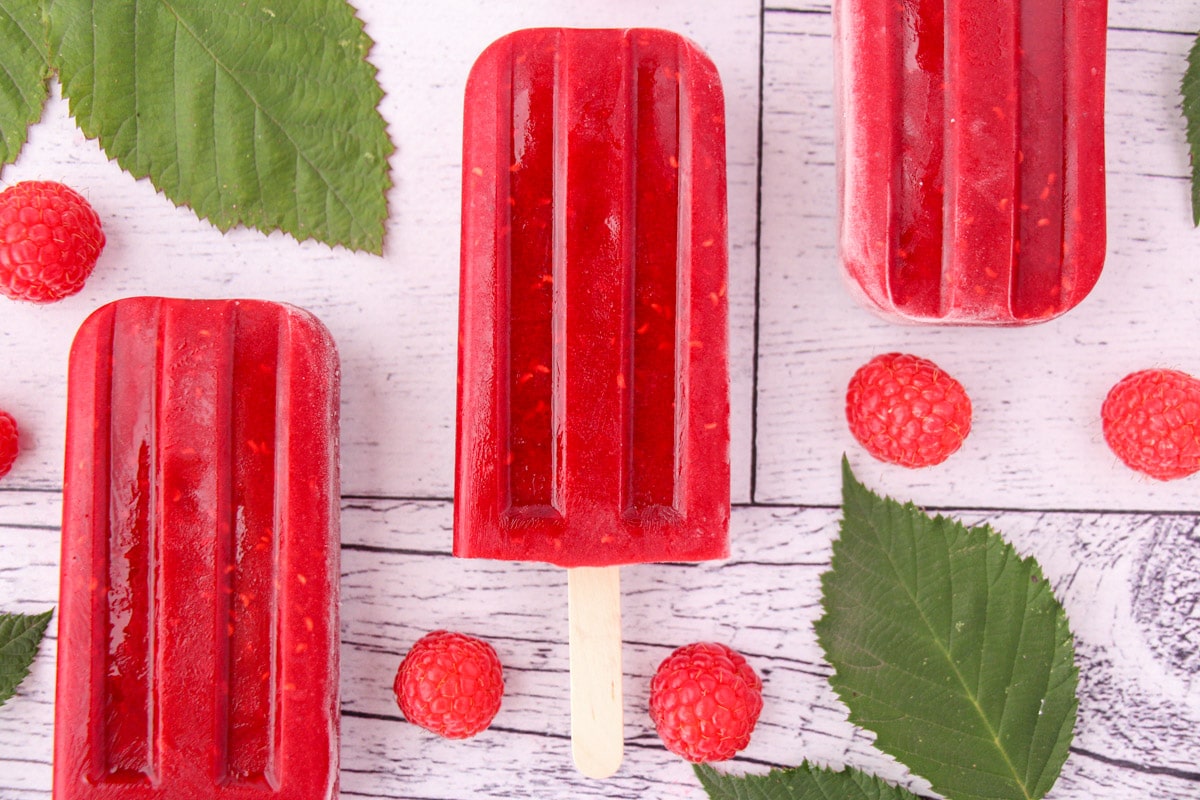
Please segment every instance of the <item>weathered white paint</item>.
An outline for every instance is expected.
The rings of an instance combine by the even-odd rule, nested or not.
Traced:
[[[613,779],[589,782],[570,763],[565,572],[536,565],[456,560],[449,556],[457,273],[459,136],[463,81],[474,55],[499,34],[530,25],[657,25],[682,30],[708,49],[724,75],[729,107],[735,501],[751,500],[760,39],[758,3],[566,2],[396,4],[360,2],[387,95],[383,109],[398,145],[385,256],[376,258],[244,230],[222,235],[122,173],[76,131],[61,100],[53,100],[20,161],[2,172],[4,184],[32,177],[62,179],[85,192],[105,219],[110,246],[84,294],[48,308],[2,302],[0,344],[7,372],[0,403],[22,420],[24,455],[0,487],[0,609],[34,611],[56,603],[65,358],[72,333],[92,307],[132,294],[273,297],[309,306],[332,328],[343,356],[343,796],[374,798],[559,797],[702,798],[689,767],[662,749],[645,713],[650,674],[672,647],[705,638],[724,641],[744,652],[765,680],[766,706],[751,746],[730,768],[756,770],[810,759],[865,768],[920,788],[845,720],[811,629],[837,520],[838,458],[846,450],[862,479],[874,488],[939,506],[1010,510],[965,512],[969,522],[989,521],[1042,562],[1072,618],[1083,673],[1076,747],[1052,798],[1200,797],[1200,565],[1194,480],[1152,485],[1119,466],[1101,442],[1095,411],[1107,387],[1128,370],[1165,363],[1200,372],[1197,314],[1200,235],[1189,226],[1183,145],[1175,92],[1187,31],[1200,28],[1200,9],[1186,0],[1112,0],[1109,75],[1109,264],[1093,296],[1061,320],[1025,330],[899,329],[856,307],[842,288],[834,250],[832,72],[828,3],[770,2],[765,13],[762,194],[755,505],[734,508],[733,558],[723,563],[622,568],[626,760]],[[964,449],[939,469],[912,473],[874,463],[854,446],[840,420],[843,385],[857,365],[884,348],[905,348],[932,357],[964,381],[976,402],[976,428]],[[402,721],[389,688],[401,656],[417,637],[440,626],[488,637],[504,661],[509,693],[491,730],[468,742],[445,742]],[[0,709],[0,799],[49,798],[54,649],[51,636],[17,697]]]
[[[733,516],[734,555],[726,562],[701,565],[641,565],[622,568],[626,756],[619,773],[602,783],[580,777],[571,762],[564,570],[541,566],[455,559],[449,554],[450,503],[442,501],[347,500],[342,513],[343,796],[446,798],[522,796],[548,797],[703,797],[687,766],[661,748],[646,713],[649,680],[657,664],[676,646],[696,640],[722,640],[745,654],[764,680],[765,709],[750,746],[730,767],[747,771],[806,759],[836,766],[850,764],[917,787],[894,762],[872,749],[869,736],[847,723],[845,710],[832,692],[811,624],[819,615],[819,583],[837,527],[837,509],[738,507]],[[1194,644],[1200,634],[1196,516],[1116,513],[962,512],[967,524],[989,523],[1042,563],[1071,619],[1081,670],[1079,722],[1073,751],[1053,798],[1200,797],[1200,688]],[[490,730],[468,742],[448,742],[402,721],[391,693],[391,682],[405,650],[424,633],[443,626],[485,637],[495,646],[507,671],[505,703]],[[52,492],[0,493],[0,535],[8,568],[0,570],[0,597],[13,610],[34,611],[56,602],[58,494]],[[53,643],[49,640],[19,694],[0,713],[0,798],[48,797],[52,727]]]

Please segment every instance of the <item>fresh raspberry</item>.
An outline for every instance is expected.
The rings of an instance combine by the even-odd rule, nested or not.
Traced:
[[[460,739],[471,737],[486,729],[499,710],[504,687],[501,663],[494,649],[482,640],[462,634],[439,630],[428,634],[416,642],[400,665],[393,687],[400,709],[409,721],[447,738]]]
[[[1112,451],[1130,468],[1164,481],[1188,476],[1200,470],[1200,380],[1180,371],[1165,369],[1150,369],[1132,373],[1121,380],[1109,392],[1101,408],[1104,437]]]
[[[723,644],[702,642],[680,647],[667,657],[658,668],[651,682],[649,706],[651,718],[667,749],[692,762],[700,763],[727,760],[747,746],[763,705],[760,679],[742,656]]]
[[[78,292],[92,271],[106,241],[98,216],[85,199],[71,188],[55,182],[29,181],[16,184],[0,193],[0,292],[12,299],[41,303],[54,302]]]
[[[877,459],[911,468],[930,466],[941,463],[957,450],[970,431],[972,414],[971,403],[962,385],[931,361],[908,354],[888,353],[874,358],[861,367],[850,380],[846,400],[846,415],[852,435]]]
[[[8,412],[0,411],[0,479],[9,472],[18,453],[18,428],[15,420]]]

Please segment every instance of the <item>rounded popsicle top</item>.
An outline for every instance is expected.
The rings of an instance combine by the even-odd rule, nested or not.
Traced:
[[[727,288],[728,259],[724,100],[716,70],[701,50],[678,34],[654,29],[531,29],[506,36],[484,51],[468,80],[465,105],[458,415],[454,552],[459,556],[544,561],[565,566],[599,566],[652,561],[699,561],[728,555],[729,435]]]
[[[1100,275],[1105,255],[1104,104],[1107,0],[1047,0],[1035,3],[959,0],[941,3],[895,3],[890,0],[842,0],[834,5],[835,88],[840,257],[852,295],[887,319],[911,323],[1021,325],[1052,319],[1073,308],[1090,292]]]
[[[72,347],[72,353],[95,336],[99,326],[107,325],[118,310],[136,317],[144,317],[157,314],[163,309],[193,309],[200,312],[225,307],[238,309],[242,313],[264,318],[274,316],[319,349],[330,354],[333,366],[332,374],[336,375],[338,362],[336,344],[331,334],[321,320],[308,310],[288,303],[258,299],[197,299],[150,296],[135,296],[111,301],[92,311],[78,328]]]
[[[469,73],[465,95],[468,110],[477,110],[476,102],[485,97],[492,97],[497,73],[509,69],[510,60],[538,50],[561,53],[565,45],[608,58],[633,44],[649,49],[678,48],[689,68],[690,80],[707,84],[720,91],[721,85],[718,70],[706,52],[689,38],[670,30],[654,28],[564,28],[547,27],[523,29],[506,34],[493,42],[478,56]]]
[[[55,797],[74,800],[114,797],[135,785],[141,797],[242,797],[267,791],[278,800],[312,800],[336,796],[338,780],[339,624],[338,361],[331,335],[312,314],[289,305],[259,300],[196,300],[138,297],[111,302],[88,317],[73,342],[69,372],[63,508],[58,677],[56,693]],[[288,718],[286,731],[271,722]]]

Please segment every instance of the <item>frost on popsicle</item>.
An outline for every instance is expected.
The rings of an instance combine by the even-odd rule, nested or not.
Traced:
[[[1049,319],[1070,310],[1088,294],[1100,275],[1105,251],[1105,187],[1103,123],[1106,21],[1106,0],[1051,0],[1016,4],[976,0],[949,2],[894,2],[890,0],[841,0],[833,5],[839,93],[838,170],[841,198],[839,245],[848,286],[867,306],[891,319],[919,323],[1021,325]]]

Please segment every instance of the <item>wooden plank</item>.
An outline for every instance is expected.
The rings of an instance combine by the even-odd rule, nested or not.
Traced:
[[[696,640],[722,640],[745,654],[764,680],[765,710],[750,746],[729,768],[756,771],[809,758],[831,765],[851,764],[919,788],[890,760],[871,748],[869,736],[854,728],[825,680],[829,674],[811,627],[819,612],[819,576],[826,568],[839,512],[825,508],[737,508],[734,514],[733,559],[702,565],[642,565],[623,568],[625,763],[612,779],[598,783],[579,776],[570,760],[565,571],[535,565],[453,559],[449,554],[450,506],[447,502],[351,501],[343,502],[342,607],[343,665],[343,796],[440,798],[510,796],[514,785],[538,797],[704,797],[686,763],[662,749],[646,713],[649,680],[658,663],[675,647]],[[1200,633],[1200,557],[1195,553],[1200,516],[1014,512],[998,514],[965,513],[964,522],[994,524],[1023,552],[1038,556],[1070,615],[1082,671],[1080,716],[1073,754],[1053,796],[1060,799],[1199,796],[1200,663],[1194,646]],[[508,690],[492,729],[465,743],[443,740],[403,721],[390,691],[401,657],[418,637],[441,626],[488,638],[504,662]],[[8,564],[22,565],[0,571],[0,605],[17,610],[40,610],[55,599],[57,494],[0,493],[0,532]],[[54,647],[50,639],[17,697],[4,707],[0,738],[0,797],[48,798]]]
[[[749,499],[756,212],[759,4],[751,0],[720,3],[701,14],[686,0],[641,5],[616,17],[599,4],[544,1],[500,4],[480,14],[478,2],[458,0],[399,10],[386,0],[355,3],[375,44],[371,56],[386,95],[380,106],[398,150],[391,163],[394,186],[389,195],[390,215],[382,258],[240,229],[223,236],[188,210],[174,208],[146,181],[134,182],[79,133],[56,92],[17,163],[3,169],[4,185],[25,179],[51,178],[67,182],[91,200],[104,222],[109,244],[83,293],[48,307],[5,302],[0,329],[8,376],[0,402],[22,424],[24,452],[6,486],[53,489],[61,485],[66,361],[71,336],[89,311],[116,297],[141,294],[212,297],[257,297],[288,301],[311,309],[329,326],[339,346],[343,371],[343,488],[353,494],[448,498],[452,492],[459,244],[462,96],[468,70],[482,48],[511,29],[541,25],[592,26],[603,25],[675,27],[707,49],[721,72],[727,96],[731,267],[732,461],[735,499]]]
[[[828,505],[838,499],[838,460],[843,451],[866,458],[844,422],[844,388],[854,370],[876,354],[900,349],[929,357],[963,382],[974,402],[974,427],[962,450],[939,467],[916,471],[870,463],[898,492],[924,503],[1006,508],[1191,510],[1194,480],[1162,484],[1135,474],[1118,462],[1103,442],[1098,410],[1108,389],[1127,372],[1164,364],[1200,375],[1200,356],[1194,346],[1200,323],[1192,308],[1200,283],[1196,273],[1195,236],[1187,208],[1186,155],[1175,92],[1188,37],[1171,34],[1116,30],[1110,35],[1108,92],[1109,258],[1097,288],[1079,307],[1051,323],[1011,329],[913,327],[887,323],[857,305],[845,289],[837,256],[833,151],[831,21],[823,14],[772,13],[767,15],[760,342],[756,501]]]

